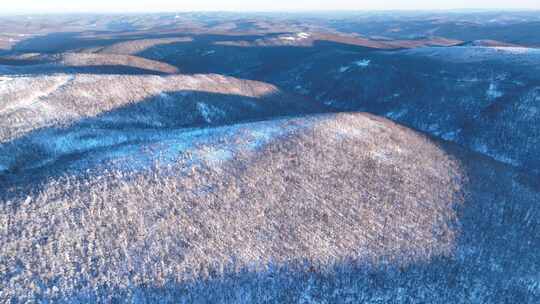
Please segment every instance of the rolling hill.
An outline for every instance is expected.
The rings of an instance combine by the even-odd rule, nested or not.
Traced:
[[[527,249],[540,243],[536,233],[539,191],[527,182],[529,177],[480,155],[472,155],[454,145],[439,142],[378,117],[359,113],[303,117],[237,125],[235,132],[225,132],[220,128],[206,130],[206,136],[192,137],[193,145],[181,151],[172,163],[158,162],[142,171],[116,170],[102,162],[105,172],[96,165],[92,170],[100,174],[80,175],[67,174],[45,180],[39,190],[8,199],[1,206],[1,220],[10,224],[2,231],[2,263],[6,270],[1,278],[4,298],[37,298],[68,302],[128,300],[150,302],[158,298],[225,302],[247,300],[296,301],[306,296],[331,301],[345,296],[355,299],[375,299],[382,295],[394,297],[399,286],[401,296],[413,300],[420,294],[428,302],[446,302],[469,296],[470,289],[486,301],[506,296],[531,301],[536,296],[537,253]],[[122,146],[110,146],[108,153],[125,153]],[[131,164],[145,152],[131,153]],[[154,146],[172,139],[158,138]],[[271,135],[271,128],[279,129],[281,133]],[[185,138],[177,137],[178,144],[186,142]],[[93,158],[94,152],[81,158]],[[482,285],[469,285],[478,280]]]

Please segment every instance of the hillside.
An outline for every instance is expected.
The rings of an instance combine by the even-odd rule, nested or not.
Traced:
[[[136,118],[139,124],[154,124],[170,126],[197,126],[215,124],[224,124],[244,120],[251,120],[267,116],[287,115],[315,111],[319,108],[316,104],[297,96],[281,92],[277,87],[265,83],[234,78],[214,74],[206,75],[183,75],[161,76],[139,75],[60,75],[46,76],[6,77],[2,80],[0,112],[1,117],[0,142],[13,139],[31,131],[55,124],[67,124],[83,119],[95,117],[112,110],[127,109],[116,118],[119,125]]]
[[[533,300],[538,291],[535,279],[538,253],[526,249],[540,241],[531,231],[538,227],[538,188],[531,188],[526,182],[527,177],[478,155],[471,155],[454,146],[440,143],[383,119],[364,114],[340,114],[280,120],[270,123],[282,133],[260,146],[257,138],[245,135],[267,132],[269,123],[259,122],[239,126],[239,132],[217,137],[195,138],[194,148],[183,150],[173,164],[158,163],[151,169],[137,172],[110,170],[98,175],[67,175],[46,180],[39,191],[8,199],[1,206],[0,220],[8,225],[1,231],[3,275],[0,279],[4,298],[38,298],[73,302],[120,299],[152,301],[153,297],[226,302],[265,297],[270,300],[293,301],[308,297],[330,301],[346,296],[356,300],[396,296],[384,290],[400,286],[400,296],[411,299],[421,293],[426,301],[441,303],[455,301],[471,292],[487,301],[503,296],[519,296],[525,301]],[[121,151],[122,147],[111,146],[110,152]],[[478,279],[483,285],[468,285]],[[209,134],[221,131],[210,128]],[[498,293],[485,292],[497,289]]]
[[[56,74],[60,73],[83,74],[152,74],[157,75],[170,74],[174,74],[179,72],[177,68],[168,64],[139,57],[130,55],[118,54],[74,53],[47,54],[32,53],[5,57],[0,62],[3,66],[3,74],[19,75],[40,74]]]
[[[290,70],[283,70],[273,78],[264,80],[313,98],[337,111],[361,110],[388,117],[398,122],[440,138],[460,144],[464,147],[484,154],[506,163],[540,173],[540,165],[536,156],[540,154],[538,140],[540,130],[537,126],[540,121],[539,103],[540,73],[540,52],[536,49],[513,47],[434,47],[386,52],[370,51],[343,52],[335,51],[323,52],[303,59],[303,63]]]

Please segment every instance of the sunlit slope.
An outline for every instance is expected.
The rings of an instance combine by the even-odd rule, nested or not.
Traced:
[[[163,76],[135,75],[64,75],[17,77],[5,77],[1,80],[0,95],[0,142],[4,142],[43,127],[63,123],[70,124],[85,118],[97,117],[101,114],[124,108],[136,109],[141,113],[124,113],[117,119],[126,121],[138,119],[138,123],[173,125],[178,126],[200,124],[220,124],[270,115],[284,115],[300,111],[318,110],[316,105],[303,99],[283,93],[276,87],[265,83],[215,75],[185,75]],[[146,119],[140,120],[141,115]]]
[[[37,192],[25,190],[7,198],[0,207],[0,221],[7,223],[1,231],[0,265],[5,270],[0,278],[4,298],[40,297],[46,299],[72,301],[141,300],[152,301],[153,297],[191,300],[199,298],[220,302],[268,299],[272,301],[299,301],[306,294],[332,302],[347,295],[356,301],[394,294],[370,281],[373,276],[392,276],[385,279],[391,290],[407,281],[401,292],[403,297],[411,298],[426,290],[423,299],[452,301],[464,297],[472,290],[487,299],[493,295],[484,291],[499,287],[521,293],[525,301],[534,297],[537,291],[533,281],[538,253],[531,250],[540,240],[531,230],[538,226],[538,193],[527,177],[488,159],[436,141],[384,119],[363,113],[313,116],[240,124],[234,132],[222,133],[222,128],[209,128],[205,136],[195,138],[192,146],[178,152],[174,162],[165,164],[160,162],[136,172],[101,164],[110,171],[94,166],[90,175],[65,174],[45,180]],[[472,280],[480,280],[484,286],[470,285]],[[282,130],[277,134],[268,134],[273,127]],[[112,152],[120,147],[112,146],[105,148]],[[264,141],[255,134],[267,134]],[[331,288],[332,293],[323,293],[324,288]]]

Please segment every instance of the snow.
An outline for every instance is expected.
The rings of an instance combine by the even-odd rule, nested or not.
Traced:
[[[341,66],[339,69],[339,72],[342,73],[346,72],[352,68],[352,67],[356,67],[365,68],[369,66],[371,62],[371,60],[367,59],[363,59],[352,62],[351,64],[345,66]]]
[[[304,40],[310,38],[311,36],[309,33],[301,32],[298,33],[294,35],[284,36],[279,37],[279,39],[289,41],[295,41]]]
[[[494,82],[490,83],[488,90],[486,92],[487,97],[490,99],[495,99],[500,97],[503,96],[503,92],[498,90],[497,86]]]
[[[531,292],[535,293],[540,294],[540,275],[530,275],[520,279],[521,283]]]
[[[295,86],[295,90],[300,94],[306,95],[310,93],[310,90],[309,89],[304,87],[300,85],[296,85],[298,86]]]
[[[213,128],[179,129],[163,131],[142,130],[131,132],[128,138],[123,138],[125,145],[119,145],[123,142],[112,143],[110,150],[101,149],[91,154],[91,158],[75,165],[77,167],[113,161],[118,167],[128,169],[142,169],[151,165],[158,159],[165,164],[175,162],[184,153],[189,152],[192,156],[192,160],[196,162],[222,162],[230,159],[239,151],[247,152],[257,150],[277,137],[286,133],[291,132],[296,128],[282,128],[280,120],[275,122],[263,122]],[[103,139],[110,143],[123,139],[118,137],[113,140]],[[108,132],[102,136],[109,136]],[[117,137],[114,133],[110,135]]]
[[[169,94],[162,92],[161,91],[158,95],[160,99],[166,100],[170,100],[172,98]]]
[[[402,117],[408,113],[408,111],[407,109],[403,109],[399,111],[393,111],[386,113],[386,117],[387,117],[393,120],[396,120]]]
[[[348,138],[363,139],[368,140],[370,133],[370,132],[365,131],[375,126],[374,125],[371,121],[366,121],[364,125],[360,128],[349,125],[341,125],[337,127],[336,128],[336,137],[339,138]]]
[[[496,47],[474,46],[457,46],[453,47],[446,47],[442,48],[438,47],[424,47],[402,51],[401,52],[409,55],[431,57],[446,61],[455,62],[479,62],[489,60],[497,60],[508,63],[531,64],[537,66],[540,59],[540,49],[517,47]]]
[[[297,37],[302,39],[306,39],[310,37],[311,35],[309,33],[301,32],[297,34]]]
[[[337,102],[338,101],[331,99],[333,100],[325,100],[323,103],[327,106],[331,106],[336,104]]]
[[[229,160],[233,158],[233,152],[229,150],[225,149],[219,149],[207,148],[202,154],[201,152],[201,156],[205,161],[213,163],[218,163]]]
[[[83,131],[59,135],[53,133],[44,137],[44,141],[42,144],[51,147],[55,154],[75,153],[104,147],[112,146],[116,144],[128,141],[129,137],[120,131],[109,130],[107,136],[103,136],[100,131],[88,130],[81,130]]]
[[[285,40],[294,41],[298,40],[294,37],[288,36],[284,37],[280,37],[280,39]]]
[[[197,102],[196,106],[198,111],[200,112],[203,118],[207,123],[211,123],[216,119],[223,117],[226,115],[223,111],[211,105],[201,102]]]
[[[458,133],[459,135],[460,130],[455,130],[457,131],[452,131],[444,133],[440,136],[445,140],[450,141],[455,141],[457,138]]]
[[[525,54],[536,51],[534,49],[523,47],[491,47],[491,48],[500,52],[512,54]]]
[[[40,99],[47,96],[51,94],[74,79],[74,76],[67,76],[52,77],[49,79],[53,80],[53,84],[44,90],[38,91],[34,91],[28,96],[20,99],[12,100],[4,106],[4,108],[0,110],[0,113],[7,112],[15,111],[19,109],[27,108],[31,108],[36,106],[36,102]],[[0,94],[4,94],[12,90],[16,90],[21,87],[25,87],[23,83],[29,79],[21,78],[19,79],[9,79],[9,85],[3,85],[0,89]]]
[[[363,59],[361,60],[355,61],[354,64],[359,67],[368,67],[370,65],[371,61],[372,60],[367,59]]]
[[[392,155],[387,151],[378,151],[374,150],[369,152],[372,158],[382,163],[390,163],[392,160]]]
[[[440,127],[439,124],[435,123],[431,124],[427,128],[429,132],[434,133],[436,134],[434,135],[438,135]]]
[[[538,108],[539,107],[531,106],[527,108],[526,113],[526,118],[532,119],[536,118],[540,111]]]
[[[103,119],[99,118],[95,121],[75,128],[64,129],[60,128],[47,129],[33,134],[26,139],[42,156],[38,161],[34,158],[27,163],[21,162],[24,152],[19,151],[16,145],[10,145],[0,146],[0,155],[4,155],[0,160],[0,172],[8,170],[16,163],[22,168],[29,169],[58,164],[72,170],[78,171],[107,164],[109,168],[115,168],[123,170],[143,170],[158,162],[164,165],[169,165],[174,163],[184,155],[189,155],[192,162],[209,162],[218,163],[232,159],[237,152],[252,152],[257,150],[279,137],[308,126],[317,119],[307,119],[294,124],[286,123],[286,119],[273,121],[250,123],[211,128],[180,128],[172,129],[150,128],[112,129],[98,126]]]
[[[14,33],[1,33],[2,35],[9,36],[24,37],[34,36],[32,34],[28,34]]]
[[[261,147],[272,140],[272,139],[283,135],[289,131],[280,127],[274,126],[276,125],[267,124],[256,129],[250,130],[248,136],[245,138],[249,138],[250,142],[248,146],[252,149],[257,149]]]
[[[488,146],[484,143],[477,142],[473,147],[473,150],[480,153],[488,156],[500,162],[508,164],[515,166],[519,166],[519,162],[511,158],[506,155],[499,154],[492,150],[488,148]]]
[[[203,53],[202,52],[202,56],[206,56],[211,55],[216,53],[216,51],[214,50],[211,50],[207,51]]]
[[[483,154],[487,154],[489,150],[488,148],[485,144],[481,143],[476,143],[474,147],[474,150]]]

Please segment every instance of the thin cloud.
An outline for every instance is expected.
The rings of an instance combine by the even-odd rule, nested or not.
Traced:
[[[5,13],[38,13],[61,12],[156,12],[179,11],[276,11],[329,10],[420,10],[473,8],[478,9],[540,9],[540,0],[516,0],[512,1],[502,0],[446,0],[436,1],[420,0],[414,1],[392,0],[387,1],[369,0],[365,1],[351,0],[335,0],[331,1],[315,0],[299,0],[295,1],[281,0],[269,0],[255,1],[233,0],[224,1],[206,0],[169,1],[163,0],[120,0],[116,1],[102,0],[85,1],[59,0],[42,1],[38,0],[19,0],[15,1],[3,1],[1,10]]]

